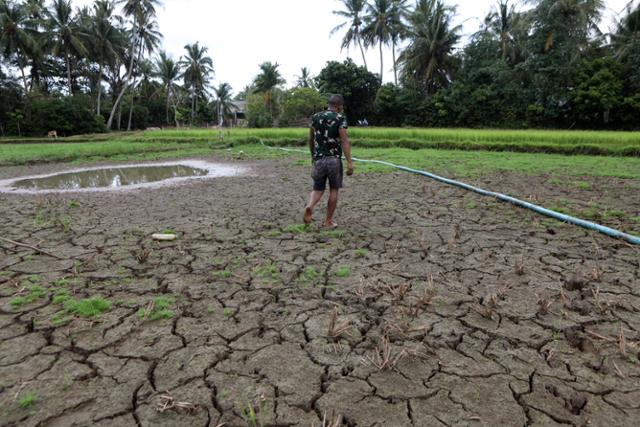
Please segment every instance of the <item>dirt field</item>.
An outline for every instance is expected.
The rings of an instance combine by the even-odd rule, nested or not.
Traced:
[[[339,418],[348,426],[527,425],[634,425],[640,415],[640,248],[534,215],[525,211],[406,173],[358,175],[347,181],[336,220],[342,225],[336,232],[318,229],[325,207],[315,212],[316,225],[307,231],[298,226],[309,186],[308,171],[288,160],[252,163],[254,177],[236,177],[121,193],[34,196],[0,195],[0,236],[40,247],[58,258],[6,243],[0,243],[0,425],[191,426],[317,426]],[[545,197],[555,194],[540,181],[512,176],[486,178],[488,187],[521,196]],[[618,196],[606,191],[629,211],[640,211],[640,201],[623,186]],[[0,178],[66,168],[54,166],[0,169]],[[155,243],[149,235],[167,229],[177,231],[179,240]],[[102,314],[88,317],[85,298],[97,298],[92,306]],[[583,200],[598,199],[598,190],[582,190]]]

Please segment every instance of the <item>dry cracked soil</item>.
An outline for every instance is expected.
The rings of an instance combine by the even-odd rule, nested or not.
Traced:
[[[339,425],[355,426],[636,425],[640,412],[640,257],[639,248],[422,178],[402,173],[362,174],[349,178],[341,197],[337,231],[318,228],[325,208],[316,210],[315,223],[308,230],[299,225],[309,185],[308,169],[286,159],[248,163],[253,175],[191,182],[175,186],[124,192],[45,195],[0,195],[0,236],[43,249],[47,254],[4,241],[0,242],[0,424],[8,426],[284,426]],[[65,165],[0,168],[0,178],[66,169]],[[546,192],[535,179],[511,177],[513,185],[529,193]],[[169,229],[180,236],[173,242],[154,242],[150,234]],[[636,212],[640,202],[628,197]]]

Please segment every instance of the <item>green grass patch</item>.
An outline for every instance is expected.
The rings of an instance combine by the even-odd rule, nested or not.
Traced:
[[[305,224],[294,224],[286,227],[282,230],[285,232],[296,234],[302,233],[308,230],[308,226]]]
[[[45,290],[42,286],[38,285],[31,285],[29,288],[29,292],[27,295],[19,296],[12,298],[9,303],[13,309],[18,309],[24,305],[33,303],[41,299],[45,298],[47,294]]]
[[[154,298],[153,303],[146,307],[142,307],[138,310],[137,315],[138,318],[143,320],[143,319],[147,318],[152,321],[163,319],[169,319],[174,316],[174,312],[169,309],[169,308],[174,301],[170,298],[161,296]]]
[[[316,279],[319,275],[319,274],[316,269],[312,266],[307,266],[303,271],[299,277],[299,282],[304,283],[308,283]]]
[[[255,272],[258,277],[267,279],[271,279],[276,280],[279,276],[278,267],[271,261],[270,261],[265,264],[261,266],[255,268]]]
[[[232,275],[231,271],[230,271],[226,269],[224,270],[216,271],[212,272],[212,274],[215,278],[222,279],[227,279],[231,277]]]
[[[18,398],[17,402],[20,407],[24,409],[28,408],[34,405],[37,401],[37,396],[35,393],[31,392],[26,392]]]
[[[112,306],[111,302],[101,297],[94,297],[90,298],[77,300],[75,299],[69,299],[64,302],[64,307],[67,312],[78,316],[90,318],[98,316],[101,314],[110,310]]]
[[[362,258],[366,256],[367,252],[365,249],[359,248],[361,249],[356,249],[354,253],[356,258]]]
[[[350,271],[349,267],[345,266],[341,266],[336,270],[335,274],[336,276],[341,278],[348,277],[350,273]]]

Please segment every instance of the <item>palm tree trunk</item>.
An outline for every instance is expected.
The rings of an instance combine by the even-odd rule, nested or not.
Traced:
[[[28,121],[31,121],[31,114],[32,114],[30,98],[30,92],[26,77],[24,70],[24,67],[20,66],[24,87],[25,93],[25,109],[26,117]]]
[[[394,81],[396,86],[398,85],[397,68],[396,54],[395,47],[396,45],[395,40],[392,45],[393,66],[394,72]]]
[[[128,120],[127,131],[130,131],[131,129],[132,120],[133,108],[135,98],[135,94],[133,89],[132,87],[131,93],[130,104],[129,115]]]
[[[73,96],[72,85],[71,69],[69,53],[67,51],[66,56],[67,72],[68,82],[69,96]]]
[[[109,117],[107,124],[107,130],[110,130],[113,120],[116,111],[129,85],[130,80],[135,63],[135,59],[136,55],[135,53],[136,49],[136,44],[135,39],[132,47],[133,51],[131,57],[129,68],[126,75],[124,87],[116,99]],[[133,30],[135,34],[135,25]]]
[[[121,125],[122,111],[122,107],[121,104],[118,108],[117,126],[117,130],[120,131],[121,129]]]
[[[366,70],[368,71],[368,68],[364,51],[360,38],[358,36],[358,44],[360,48],[364,64]]]
[[[193,127],[195,115],[195,93],[192,93],[191,108],[192,109],[191,114],[191,126]]]
[[[382,85],[383,79],[383,53],[382,46],[382,42],[381,40],[379,45],[380,57],[380,64],[381,68],[380,77],[380,82]]]
[[[96,113],[99,117],[101,114],[101,101],[102,91],[101,82],[102,78],[103,64],[102,60],[100,60],[99,67],[98,85],[97,106],[97,113]]]
[[[171,87],[169,86],[167,87],[166,104],[166,124],[169,124],[169,118],[170,100],[170,91]]]

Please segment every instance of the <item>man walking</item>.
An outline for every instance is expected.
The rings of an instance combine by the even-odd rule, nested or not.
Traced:
[[[342,153],[347,158],[347,175],[351,176],[353,172],[353,166],[347,132],[347,124],[346,117],[342,114],[344,101],[342,95],[334,94],[329,97],[328,104],[328,111],[316,113],[312,118],[309,136],[309,146],[313,162],[312,172],[313,188],[303,218],[305,224],[311,224],[313,209],[323,196],[328,179],[330,190],[326,218],[323,223],[323,227],[338,227],[333,218],[337,205],[339,188],[342,188],[343,180]]]

